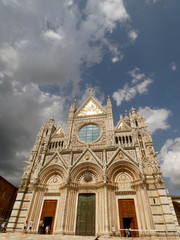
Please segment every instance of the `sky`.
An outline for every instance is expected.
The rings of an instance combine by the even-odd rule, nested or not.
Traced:
[[[15,185],[19,185],[25,165],[23,161],[28,160],[39,128],[54,115],[57,126],[62,122],[65,130],[70,106],[76,98],[79,107],[88,96],[90,89],[95,89],[94,96],[105,106],[109,94],[112,101],[115,127],[119,119],[119,114],[123,115],[133,107],[140,111],[147,118],[147,124],[152,135],[155,151],[160,152],[158,156],[167,188],[172,195],[180,195],[180,128],[179,124],[180,116],[180,78],[180,0],[174,0],[63,0],[0,0],[0,7],[0,153],[0,175]]]

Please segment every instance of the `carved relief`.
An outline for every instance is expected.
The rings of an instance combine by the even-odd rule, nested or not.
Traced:
[[[91,101],[90,100],[86,106],[84,106],[84,108],[79,112],[78,116],[85,116],[92,115],[103,114],[102,110],[95,105],[96,104]]]
[[[100,152],[95,152],[96,156],[101,160],[102,160],[102,153]]]
[[[127,190],[126,191],[131,189],[131,183],[132,179],[130,175],[129,174],[125,172],[122,172],[116,176],[115,181],[116,183],[117,181],[119,191],[123,191]]]
[[[87,184],[92,183],[90,184],[95,183],[97,182],[97,177],[89,171],[85,171],[87,172],[84,172],[81,176],[78,181],[79,184]]]
[[[56,184],[60,184],[62,181],[61,177],[59,175],[55,175],[51,177],[50,177],[47,182],[47,184],[54,184],[52,185]]]

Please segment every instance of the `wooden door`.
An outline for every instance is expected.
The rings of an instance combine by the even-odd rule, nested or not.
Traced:
[[[44,225],[44,230],[47,225],[50,225],[50,231],[51,235],[53,231],[55,216],[57,203],[57,200],[45,200],[44,203],[42,212],[41,217],[42,221],[43,219]]]
[[[78,203],[77,216],[76,231],[76,235],[87,236],[94,236],[95,234],[95,194],[79,194]]]
[[[122,229],[128,228],[130,227],[132,229],[138,229],[137,225],[137,221],[135,208],[134,201],[133,199],[120,199],[122,200],[118,200],[119,209],[120,227]],[[138,237],[139,235],[139,233],[135,231],[132,231],[131,234],[132,237]],[[125,236],[125,235],[124,231],[121,231],[121,236]]]

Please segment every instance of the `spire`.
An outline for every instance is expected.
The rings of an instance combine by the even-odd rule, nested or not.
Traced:
[[[111,113],[112,115],[112,106],[109,94],[108,96],[107,103],[107,112]]]

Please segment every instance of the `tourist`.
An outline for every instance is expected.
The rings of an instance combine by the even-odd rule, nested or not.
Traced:
[[[47,225],[45,229],[46,234],[49,234],[50,230],[50,225]]]
[[[43,220],[40,220],[40,222],[38,230],[38,234],[43,234],[43,229],[44,225]]]
[[[3,222],[1,225],[1,231],[2,233],[6,232],[6,229],[5,225],[6,227],[6,222]]]
[[[128,231],[128,237],[131,237],[131,228],[129,228]]]
[[[126,226],[125,231],[125,237],[128,237],[128,228]]]
[[[115,226],[113,224],[111,228],[112,232],[112,236],[113,236],[117,235],[115,233]]]
[[[28,224],[27,219],[24,225],[24,233],[27,233],[27,228]]]
[[[30,221],[29,230],[31,231],[33,224],[33,220]]]

